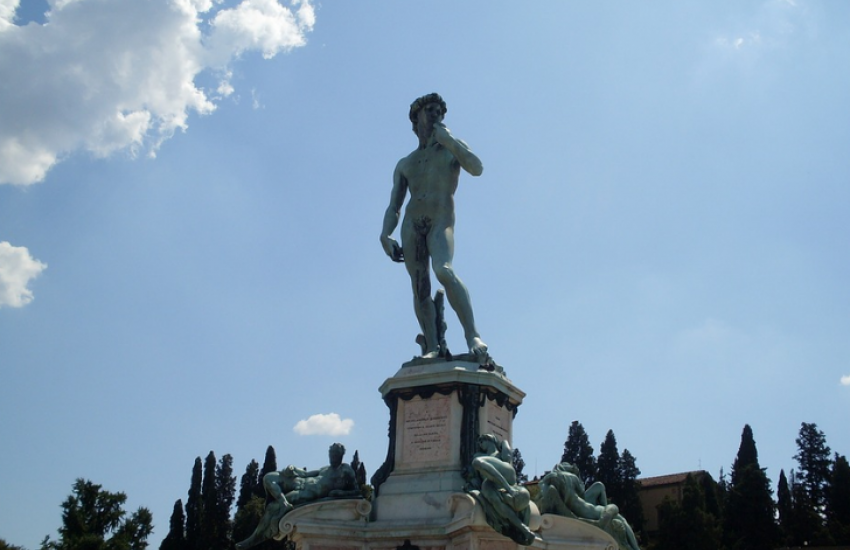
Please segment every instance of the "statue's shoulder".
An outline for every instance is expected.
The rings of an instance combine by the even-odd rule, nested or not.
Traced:
[[[417,156],[418,150],[415,150],[399,160],[396,166],[396,171],[404,175],[407,170],[408,166],[414,161],[416,156]]]

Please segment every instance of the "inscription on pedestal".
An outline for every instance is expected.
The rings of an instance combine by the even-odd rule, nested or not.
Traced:
[[[447,461],[450,457],[450,436],[449,431],[450,397],[436,395],[424,401],[418,397],[404,403],[403,427],[404,441],[402,448],[402,461],[408,464],[417,463]]]
[[[512,413],[504,408],[500,407],[496,402],[488,399],[485,405],[486,415],[485,413],[486,423],[482,433],[491,433],[503,440],[511,441]]]

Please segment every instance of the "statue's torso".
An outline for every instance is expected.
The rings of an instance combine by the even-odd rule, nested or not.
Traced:
[[[453,219],[454,209],[453,196],[457,188],[460,168],[454,156],[438,143],[425,149],[418,149],[400,162],[399,168],[406,181],[410,195],[405,214],[406,218],[417,218],[426,216],[436,221],[443,219]]]

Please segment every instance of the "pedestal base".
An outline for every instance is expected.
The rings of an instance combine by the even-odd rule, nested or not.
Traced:
[[[288,537],[296,546],[296,550],[519,550],[520,546],[511,540],[498,534],[487,524],[481,508],[469,494],[453,493],[444,505],[450,511],[450,519],[444,522],[414,523],[403,521],[367,521],[370,505],[366,500],[350,500],[330,501],[304,506],[289,513],[281,520],[281,538]],[[530,526],[538,535],[531,547],[538,550],[617,550],[617,544],[608,534],[593,526],[578,520],[547,514],[540,517],[535,506]]]

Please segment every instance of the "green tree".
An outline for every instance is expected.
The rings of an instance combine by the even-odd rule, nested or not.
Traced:
[[[273,446],[269,445],[266,450],[262,468],[260,472],[259,479],[260,482],[254,495],[265,498],[266,496],[262,481],[264,477],[267,473],[279,471],[278,470],[276,459],[276,454]]]
[[[217,544],[210,550],[226,550],[231,547],[230,539],[231,527],[231,509],[235,500],[236,486],[236,478],[233,474],[232,464],[233,460],[231,454],[226,454],[220,459],[216,469],[215,477],[216,493],[216,504],[213,513],[218,528],[217,535]]]
[[[635,533],[640,533],[645,540],[644,528],[645,520],[639,494],[640,485],[637,480],[641,473],[640,469],[637,467],[635,458],[628,449],[624,449],[620,459],[619,465],[621,482],[621,501],[618,505],[621,513],[631,525]]]
[[[355,478],[356,486],[362,489],[367,482],[367,476],[365,467],[364,463],[360,461],[359,455],[359,451],[355,450],[355,452],[350,465],[352,469],[355,473]]]
[[[525,466],[525,462],[518,447],[512,450],[512,464],[516,473],[518,483],[524,483],[528,482],[528,477],[523,471]]]
[[[236,505],[237,511],[243,508],[251,499],[254,495],[258,485],[262,483],[259,477],[259,465],[256,460],[252,460],[247,466],[245,471],[240,480],[240,490]]]
[[[798,481],[797,473],[792,469],[789,482],[791,497],[791,513],[786,532],[787,543],[792,546],[804,546],[815,545],[826,542],[827,537],[824,528],[823,519],[809,499],[809,495],[802,483]]]
[[[194,550],[213,550],[219,539],[219,528],[216,522],[216,517],[215,510],[217,502],[216,477],[215,475],[216,467],[216,458],[214,452],[210,451],[204,460],[203,467],[203,476],[201,486],[201,498],[200,547]]]
[[[562,455],[561,462],[568,462],[578,467],[586,484],[596,480],[596,465],[594,456],[594,452],[584,428],[579,421],[573,421],[569,427],[568,436],[564,446],[564,451]]]
[[[256,528],[265,510],[265,497],[253,496],[245,505],[237,510],[234,518],[232,534],[232,538],[235,543],[244,540],[250,536]]]
[[[826,444],[826,439],[824,433],[818,429],[816,424],[803,422],[796,440],[798,451],[794,457],[797,461],[799,466],[798,475],[798,480],[806,492],[809,501],[815,508],[818,513],[822,513],[826,498],[826,487],[829,481],[831,473],[831,450]]]
[[[833,465],[830,482],[827,489],[826,500],[826,506],[827,528],[835,545],[850,545],[850,465],[846,457],[836,453]]]
[[[704,492],[702,487],[690,474],[686,477],[681,505],[677,504],[668,498],[659,506],[659,528],[655,550],[714,550],[720,547],[720,533],[716,518],[706,510]]]
[[[9,544],[8,542],[1,538],[0,539],[0,550],[26,550],[24,547],[16,545]]]
[[[144,550],[147,546],[147,538],[152,532],[152,516],[148,509],[141,507],[128,517],[123,508],[127,498],[123,492],[113,493],[102,490],[102,486],[83,479],[77,479],[73,486],[73,492],[62,504],[62,526],[59,530],[59,539],[51,542],[46,538],[42,546],[54,550]]]
[[[232,456],[226,453],[217,463],[214,452],[210,451],[204,462],[204,473],[202,482],[201,497],[203,503],[201,539],[203,550],[228,550],[231,544],[230,537],[231,526],[230,519],[230,509],[235,498],[235,477],[232,472]]]
[[[202,496],[202,463],[200,457],[196,457],[193,468],[186,506],[186,542],[189,550],[203,550],[201,537],[203,505]]]
[[[793,506],[792,497],[787,478],[783,469],[781,470],[777,487],[777,512],[780,531],[782,539],[787,543],[791,529],[791,525]]]
[[[618,505],[622,504],[622,483],[620,465],[620,456],[617,447],[616,439],[613,431],[609,429],[603,442],[600,447],[600,452],[596,461],[596,481],[602,482],[606,489],[606,493],[610,502]]]
[[[175,503],[169,523],[169,532],[160,544],[159,550],[188,550],[187,544],[184,531],[185,527],[185,518],[182,501],[178,499]]]
[[[724,509],[723,532],[726,546],[731,550],[772,550],[778,541],[778,533],[774,520],[774,505],[769,480],[759,464],[756,446],[752,431],[749,425],[745,425],[741,438],[741,442],[738,453],[732,467],[729,486]]]

